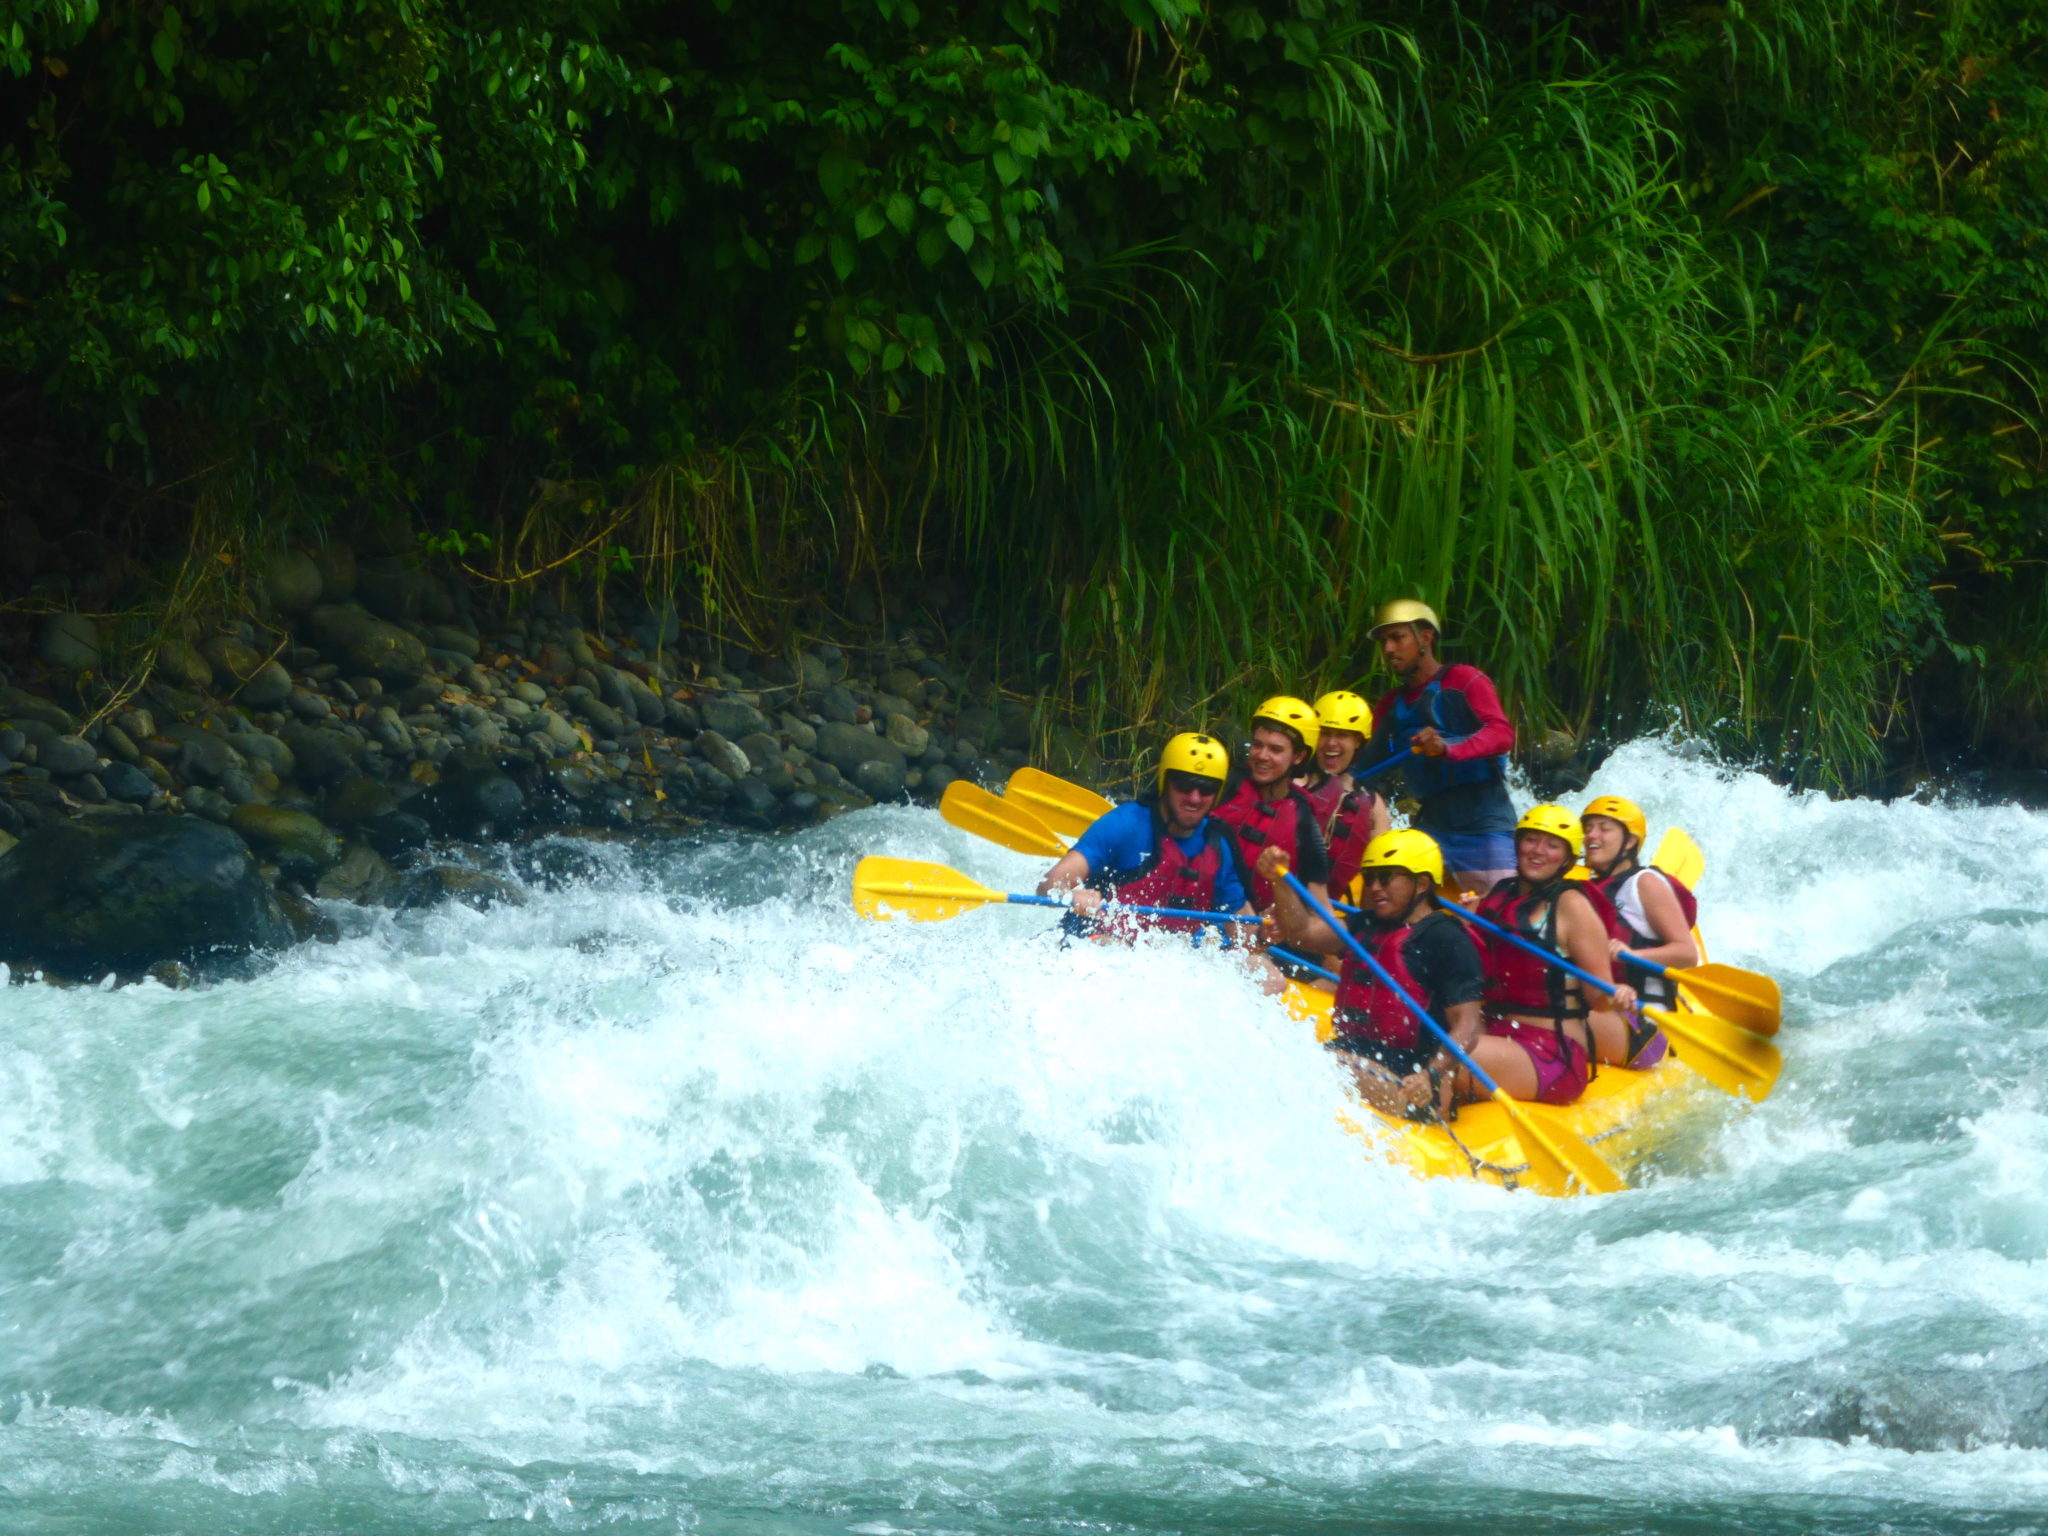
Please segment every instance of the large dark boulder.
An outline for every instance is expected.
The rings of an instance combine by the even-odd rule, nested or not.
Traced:
[[[0,859],[0,961],[82,979],[113,973],[140,973],[161,962],[228,958],[292,943],[294,932],[242,839],[225,827],[194,817],[99,817],[51,824],[32,833]]]

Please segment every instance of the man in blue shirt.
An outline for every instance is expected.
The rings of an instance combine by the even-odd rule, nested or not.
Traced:
[[[1115,807],[1091,825],[1037,886],[1041,896],[1073,891],[1069,932],[1092,934],[1111,931],[1126,935],[1140,927],[1197,933],[1216,925],[1185,919],[1100,916],[1104,904],[1161,906],[1186,910],[1249,913],[1245,862],[1232,831],[1212,815],[1229,769],[1228,751],[1214,737],[1184,732],[1168,742],[1162,754],[1156,803],[1131,802]]]

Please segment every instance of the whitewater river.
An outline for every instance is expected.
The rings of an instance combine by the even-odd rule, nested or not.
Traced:
[[[1719,959],[1771,970],[1786,987],[1785,1076],[1756,1110],[1702,1091],[1635,1191],[1561,1202],[1409,1177],[1370,1162],[1333,1119],[1342,1091],[1329,1059],[1228,964],[1176,950],[1059,952],[1041,912],[983,910],[944,924],[870,926],[849,912],[849,874],[863,852],[940,859],[1017,890],[1037,868],[908,808],[857,814],[798,838],[552,850],[552,879],[528,865],[526,906],[345,917],[343,942],[295,950],[260,978],[192,990],[0,988],[0,1522],[6,1533],[604,1531],[817,1533],[2017,1531],[2048,1526],[2048,997],[2048,820],[2024,812],[1806,799],[1646,743],[1620,753],[1595,782],[1694,832],[1709,857],[1702,922]]]

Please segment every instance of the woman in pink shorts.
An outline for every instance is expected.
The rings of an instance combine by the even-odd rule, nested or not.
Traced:
[[[1486,1030],[1473,1054],[1481,1067],[1515,1099],[1550,1104],[1569,1104],[1584,1091],[1591,1078],[1595,1035],[1585,990],[1575,978],[1497,937],[1484,938],[1488,985],[1485,1001]],[[1601,980],[1613,981],[1605,898],[1586,883],[1570,883],[1565,876],[1584,851],[1579,819],[1561,806],[1539,805],[1523,816],[1516,829],[1517,874],[1498,883],[1478,905],[1478,912],[1494,924],[1567,959]],[[1632,1013],[1637,1000],[1633,989],[1624,984],[1604,1006]],[[1485,1096],[1475,1083],[1467,1097]]]

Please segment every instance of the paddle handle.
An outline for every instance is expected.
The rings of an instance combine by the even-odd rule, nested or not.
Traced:
[[[1620,953],[1619,958],[1628,963],[1644,969],[1659,977],[1671,975],[1671,968],[1663,963],[1654,961],[1630,951],[1625,950]]]
[[[1292,870],[1282,875],[1286,883],[1344,942],[1356,958],[1365,965],[1466,1069],[1489,1092],[1500,1096],[1503,1092],[1473,1059],[1359,942],[1326,903],[1314,895]]]
[[[1611,996],[1617,991],[1614,984],[1596,977],[1544,946],[1531,942],[1512,932],[1457,905],[1446,903],[1445,909],[1472,925],[1504,939],[1511,944]]]
[[[1127,914],[1153,916],[1225,924],[1258,924],[1259,917],[1141,905],[1106,905],[1101,909],[1104,917]],[[1007,894],[1001,899],[1010,904],[1049,907],[1071,910],[1071,903],[1049,896]]]

